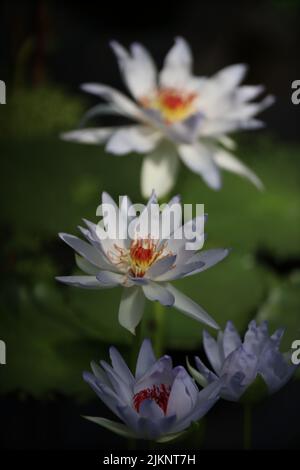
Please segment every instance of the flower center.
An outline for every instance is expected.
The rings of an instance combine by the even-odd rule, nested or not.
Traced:
[[[111,262],[117,266],[123,271],[127,271],[131,276],[140,278],[144,276],[148,269],[158,260],[171,255],[171,252],[167,253],[165,251],[166,243],[162,243],[158,240],[154,240],[150,238],[144,239],[138,239],[132,241],[129,249],[124,249],[115,244],[114,249],[109,251],[108,256]]]
[[[160,257],[162,253],[162,249],[157,249],[157,244],[153,240],[149,238],[150,239],[142,239],[131,242],[130,253],[130,263],[131,265],[130,270],[132,275],[136,277],[143,277],[148,268]]]
[[[145,389],[141,391],[134,395],[133,400],[133,405],[136,411],[139,412],[140,407],[143,401],[147,399],[150,399],[155,401],[159,407],[163,410],[164,414],[166,414],[167,408],[171,387],[164,384],[160,384],[159,386],[155,385],[150,388]]]
[[[146,98],[142,99],[142,103],[144,107],[156,110],[160,112],[166,123],[170,124],[185,119],[189,116],[195,112],[194,104],[195,100],[198,95],[195,93],[190,92],[186,92],[182,90],[178,90],[173,88],[163,88],[158,90],[156,94],[153,98]]]

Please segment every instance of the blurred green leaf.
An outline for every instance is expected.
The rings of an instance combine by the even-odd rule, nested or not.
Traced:
[[[0,107],[0,127],[2,135],[16,139],[27,138],[59,134],[62,130],[76,126],[83,112],[84,106],[84,101],[66,94],[64,91],[52,85],[48,84],[34,88],[28,88],[18,87],[14,89],[7,99],[7,104]]]
[[[300,252],[300,214],[298,204],[300,196],[300,180],[298,166],[299,148],[294,146],[284,146],[273,140],[268,139],[252,140],[243,139],[236,153],[241,160],[255,171],[265,185],[265,191],[259,191],[248,181],[236,175],[223,172],[223,187],[221,192],[209,190],[200,180],[198,176],[184,169],[181,173],[179,185],[184,203],[204,203],[208,218],[207,228],[208,240],[213,240],[214,245],[223,245],[254,253],[258,250],[268,251],[276,259],[299,256]]]
[[[300,306],[300,271],[293,273],[289,278],[279,281],[277,285],[271,289],[267,298],[260,308],[256,319],[259,321],[267,320],[271,330],[283,327],[285,330],[281,345],[282,351],[290,351],[292,343],[295,339],[300,339],[300,322],[299,318]]]

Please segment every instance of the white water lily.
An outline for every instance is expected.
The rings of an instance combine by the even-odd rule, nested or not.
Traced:
[[[112,288],[120,285],[123,289],[119,310],[119,323],[133,334],[140,321],[144,310],[145,297],[152,301],[157,301],[162,305],[168,307],[172,306],[189,316],[214,328],[218,328],[217,324],[201,307],[170,284],[171,281],[201,272],[209,268],[223,259],[228,253],[228,249],[213,249],[199,252],[194,249],[187,249],[187,243],[191,242],[192,237],[204,240],[204,233],[195,234],[196,218],[186,222],[182,228],[180,220],[171,228],[168,224],[163,229],[163,237],[159,238],[150,231],[156,223],[149,224],[148,216],[151,212],[151,204],[157,204],[157,196],[153,193],[147,204],[139,215],[129,216],[129,208],[134,209],[127,196],[123,197],[119,208],[107,193],[102,194],[102,203],[113,207],[118,219],[123,221],[122,237],[112,239],[102,235],[111,233],[110,229],[115,223],[116,218],[109,214],[105,222],[105,228],[85,220],[87,228],[79,228],[87,241],[65,233],[60,234],[61,238],[77,252],[76,260],[79,267],[86,275],[81,275],[57,277],[57,280],[72,286],[90,289]],[[163,210],[167,210],[175,204],[181,205],[178,197],[174,197]],[[136,228],[136,235],[132,238],[129,233],[129,225]],[[158,216],[163,220],[163,211]]]
[[[217,341],[206,332],[203,332],[203,344],[205,352],[213,370],[208,369],[198,356],[195,360],[198,372],[189,365],[189,370],[198,382],[205,386],[223,378],[223,385],[220,394],[222,398],[231,401],[238,401],[259,375],[263,380],[269,393],[274,393],[285,385],[296,371],[296,366],[290,363],[289,353],[282,354],[279,348],[285,330],[281,328],[270,335],[268,329],[268,325],[266,321],[258,325],[253,319],[249,324],[243,341],[238,333],[232,322],[228,320],[224,332],[219,331]]]
[[[172,358],[166,355],[158,359],[155,357],[150,340],[146,339],[142,343],[138,356],[135,373],[133,374],[116,348],[110,347],[111,365],[102,360],[99,365],[93,361],[91,365],[93,373],[84,372],[83,377],[102,401],[123,423],[118,422],[99,417],[85,417],[91,421],[123,437],[131,438],[156,440],[160,442],[167,442],[177,438],[186,432],[190,425],[203,417],[214,405],[219,397],[222,381],[215,382],[200,392],[192,379],[183,366],[173,367]]]
[[[138,122],[137,124],[114,127],[80,129],[63,134],[64,139],[78,142],[98,144],[106,143],[106,151],[116,155],[124,155],[131,152],[136,152],[144,155],[141,174],[141,189],[144,197],[149,197],[153,187],[160,198],[169,193],[176,181],[179,159],[191,170],[200,175],[211,188],[218,190],[221,186],[220,168],[239,174],[247,178],[259,188],[263,186],[258,177],[232,154],[236,144],[227,134],[242,129],[256,129],[264,124],[254,116],[275,102],[270,94],[258,103],[251,101],[263,92],[264,86],[240,86],[248,67],[243,64],[237,64],[226,67],[211,77],[195,77],[192,72],[193,59],[189,45],[183,38],[177,38],[174,45],[166,56],[162,70],[159,74],[149,52],[139,43],[132,44],[129,52],[117,42],[110,43],[116,55],[123,78],[133,100],[114,88],[103,84],[91,83],[82,85],[83,90],[98,96],[105,100],[108,104],[101,104],[92,109],[86,114],[84,121],[98,114],[111,114],[120,115]]]

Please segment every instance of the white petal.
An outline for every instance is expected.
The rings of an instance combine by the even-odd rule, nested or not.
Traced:
[[[178,145],[178,151],[181,158],[188,168],[194,172],[202,176],[204,180],[211,188],[216,189],[220,189],[221,183],[220,173],[212,157],[212,153],[210,149],[206,146],[198,142],[193,145]]]
[[[211,249],[198,253],[190,258],[187,264],[188,267],[189,263],[193,264],[198,262],[202,262],[204,264],[198,268],[193,271],[187,273],[186,276],[192,275],[204,271],[213,266],[223,260],[229,253],[229,249]]]
[[[236,329],[231,321],[228,321],[225,328],[223,336],[223,346],[225,358],[228,357],[231,352],[240,347],[242,343],[239,335]]]
[[[87,274],[94,276],[99,272],[99,268],[96,267],[84,258],[80,256],[75,253],[75,259],[76,263],[79,268],[80,269]]]
[[[119,115],[120,113],[118,109],[118,108],[111,104],[101,103],[96,105],[91,108],[86,112],[84,114],[81,119],[79,124],[79,128],[81,128],[85,126],[86,122],[93,118],[97,116],[110,115]]]
[[[154,188],[158,197],[162,197],[169,193],[174,186],[178,170],[178,166],[179,162],[175,150],[169,146],[164,146],[157,149],[151,154],[143,158],[141,174],[141,189],[143,197],[148,198]]]
[[[215,74],[211,79],[217,83],[223,93],[233,89],[242,81],[246,73],[248,68],[246,64],[233,64],[235,65],[228,66],[224,68]]]
[[[262,85],[255,85],[257,86],[249,85],[245,85],[238,88],[235,93],[237,99],[244,102],[255,98],[265,90],[265,87]]]
[[[161,224],[161,239],[169,239],[172,234],[177,231],[182,224],[182,209],[181,200],[179,195],[172,198],[165,206],[166,207],[162,208],[160,220]]]
[[[118,206],[111,196],[107,192],[102,192],[102,201],[101,212],[97,211],[97,215],[102,216],[101,222],[105,226],[102,228],[99,223],[95,228],[91,227],[92,230],[101,241],[101,245],[108,259],[111,259],[110,254],[116,252],[116,245],[120,248],[127,248],[128,240],[127,232],[128,222],[125,206],[127,199],[124,200],[123,205],[123,209],[120,211]],[[118,266],[112,263],[112,271],[119,271]]]
[[[93,246],[77,237],[70,234],[64,233],[59,233],[59,237],[79,254],[88,261],[95,266],[100,268],[103,267],[103,255]]]
[[[117,394],[118,398],[122,403],[131,404],[132,396],[132,384],[126,380],[124,380],[122,376],[120,376],[118,372],[105,361],[101,359],[100,364],[107,376],[114,392]]]
[[[113,368],[116,372],[122,379],[127,385],[132,386],[134,381],[134,378],[124,359],[116,348],[112,346],[109,350],[110,357],[112,364]]]
[[[145,375],[148,370],[156,363],[156,358],[153,350],[151,341],[148,339],[144,339],[139,352],[137,361],[136,370],[135,377],[136,375],[136,380],[138,380]]]
[[[275,97],[271,95],[267,95],[261,102],[257,103],[244,103],[235,107],[233,106],[231,110],[228,111],[227,118],[231,120],[237,119],[241,121],[248,120],[272,105],[275,101]]]
[[[131,56],[118,42],[112,41],[111,45],[117,57],[120,69],[126,84],[132,95],[137,99],[152,94],[156,87],[156,67],[149,53],[141,44],[135,43],[131,46]]]
[[[218,139],[220,134],[224,134],[227,133],[232,132],[240,128],[241,128],[241,120],[230,120],[225,116],[221,117],[213,118],[215,117],[205,119],[202,124],[199,130],[199,135],[203,137],[210,137],[212,136]],[[246,121],[242,124],[245,125]]]
[[[187,82],[191,75],[192,60],[192,56],[190,48],[187,42],[182,38],[178,37],[175,41],[175,45],[171,49],[165,58],[164,65],[159,77],[160,85],[164,87],[181,88],[186,85]]]
[[[68,141],[76,142],[88,144],[100,144],[106,142],[111,135],[112,135],[116,128],[109,127],[111,128],[91,128],[76,130],[68,132],[61,134],[61,139]]]
[[[199,393],[197,388],[194,382],[188,374],[183,367],[178,367],[178,372],[174,380],[170,394],[168,402],[167,411],[168,416],[175,414],[179,420],[189,414],[193,407],[197,399]]]
[[[111,153],[118,155],[123,155],[131,152],[146,153],[152,151],[156,146],[161,137],[161,133],[150,128],[142,126],[127,126],[127,127],[116,130],[110,137],[106,146],[106,150]]]
[[[222,351],[223,346],[220,341],[216,341],[208,332],[204,331],[203,334],[203,344],[206,355],[208,359],[216,373],[216,374],[220,374],[223,363],[223,359],[224,351]]]
[[[176,261],[176,254],[175,256],[169,255],[159,260],[152,265],[147,272],[146,275],[147,278],[155,280],[157,277],[171,270],[174,265]]]
[[[156,421],[163,418],[164,414],[162,410],[157,403],[153,400],[149,399],[145,399],[141,404],[140,406],[139,413],[143,418],[151,419],[154,421]]]
[[[194,319],[210,326],[213,328],[218,329],[219,327],[215,320],[206,313],[199,305],[179,291],[175,287],[168,283],[167,289],[171,292],[175,299],[173,307],[176,308]]]
[[[133,334],[135,334],[135,328],[139,323],[143,314],[144,308],[144,303],[145,299],[141,290],[139,287],[133,287],[129,288],[124,288],[119,308],[119,321],[122,326],[128,330]]]
[[[117,286],[123,283],[124,281],[124,275],[113,272],[107,271],[100,271],[96,276],[99,282],[104,286]]]
[[[103,285],[97,280],[96,276],[91,276],[85,275],[87,276],[60,276],[56,277],[56,280],[65,284],[70,285],[77,287],[89,289],[99,289],[111,287],[112,286],[107,285]]]
[[[103,191],[101,195],[102,203],[103,204],[105,204],[113,206],[116,211],[118,210],[118,207],[116,203],[112,197],[111,198],[110,194],[105,191]]]
[[[245,165],[240,161],[233,155],[225,150],[222,149],[217,151],[214,155],[214,159],[216,163],[222,168],[245,177],[251,181],[259,190],[263,189],[263,184],[259,178]]]
[[[174,302],[174,297],[170,290],[154,282],[150,282],[147,284],[142,286],[145,295],[149,300],[154,301],[159,301],[162,305],[167,306],[173,306]]]
[[[221,135],[217,137],[217,140],[225,147],[230,150],[234,150],[236,147],[236,142],[230,137],[226,135]]]
[[[112,104],[118,109],[120,113],[128,117],[137,119],[144,118],[144,116],[140,108],[131,100],[127,96],[115,89],[109,86],[101,84],[93,83],[82,84],[81,88],[85,91],[96,95],[101,97],[107,101]]]

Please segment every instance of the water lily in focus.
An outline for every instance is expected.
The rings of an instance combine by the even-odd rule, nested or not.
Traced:
[[[166,355],[156,360],[150,340],[145,339],[140,348],[134,376],[115,347],[110,348],[111,365],[102,360],[99,365],[93,362],[91,365],[93,373],[85,372],[83,377],[103,402],[123,423],[120,423],[103,418],[93,417],[86,418],[124,437],[140,439],[160,440],[165,442],[178,437],[194,422],[203,417],[218,400],[221,383],[214,382],[203,390],[199,391],[194,381],[182,366],[173,367],[171,358]]]
[[[260,377],[264,382],[266,390],[270,394],[275,392],[285,385],[294,373],[296,366],[292,365],[288,354],[282,354],[279,349],[284,330],[279,328],[270,336],[267,322],[263,322],[258,326],[254,320],[250,322],[243,341],[231,321],[227,322],[224,332],[219,331],[217,341],[204,331],[203,336],[203,344],[205,352],[213,370],[206,367],[199,357],[195,358],[197,370],[189,366],[189,370],[197,381],[203,386],[213,383],[223,377],[224,381],[220,394],[222,398],[232,401],[238,401],[245,393],[248,388]]]
[[[192,71],[193,63],[192,53],[188,44],[184,39],[179,37],[167,55],[162,69],[159,73],[148,51],[139,43],[132,44],[129,52],[121,45],[114,41],[111,45],[116,55],[123,79],[133,99],[105,84],[89,83],[82,85],[82,90],[101,97],[108,104],[100,104],[91,109],[83,119],[83,123],[94,116],[111,114],[125,117],[139,123],[123,126],[80,129],[65,133],[61,136],[67,140],[85,143],[100,144],[105,143],[107,152],[117,155],[124,155],[134,151],[144,155],[141,174],[141,189],[144,197],[149,197],[153,188],[160,197],[169,193],[175,183],[180,159],[192,171],[200,175],[211,188],[218,190],[221,186],[220,168],[242,175],[247,178],[259,188],[263,186],[258,177],[232,154],[236,143],[227,135],[235,131],[247,129],[256,129],[264,125],[255,116],[273,103],[274,99],[270,94],[259,102],[253,102],[264,90],[263,86],[241,85],[247,70],[246,64],[237,64],[226,67],[211,77],[195,76]]]
[[[174,280],[199,273],[211,267],[227,256],[229,249],[212,249],[205,251],[201,251],[194,249],[187,249],[187,245],[193,237],[203,241],[204,237],[203,229],[204,223],[200,224],[201,228],[200,233],[195,234],[194,230],[197,225],[197,217],[182,225],[182,219],[178,219],[172,227],[167,223],[163,225],[165,211],[171,209],[175,205],[181,208],[180,197],[174,197],[158,215],[153,216],[151,224],[148,218],[152,214],[151,209],[152,205],[157,205],[157,198],[154,192],[141,214],[130,216],[128,208],[132,208],[132,204],[127,196],[123,197],[119,208],[113,200],[106,192],[102,194],[102,203],[114,209],[111,214],[117,214],[117,218],[123,222],[120,237],[116,239],[109,237],[110,227],[115,225],[115,217],[109,213],[104,227],[85,220],[86,228],[79,227],[87,242],[73,235],[64,233],[60,234],[61,239],[75,250],[77,265],[86,275],[81,275],[57,277],[58,281],[72,286],[90,289],[102,289],[122,286],[123,290],[119,310],[119,323],[133,334],[143,315],[145,298],[151,301],[158,301],[161,305],[175,308],[187,315],[214,328],[218,328],[217,324],[199,305],[175,288],[170,282]],[[161,238],[157,238],[158,234],[151,231],[156,225],[153,220],[157,217],[162,228]],[[133,230],[133,235],[129,235],[129,226]]]

